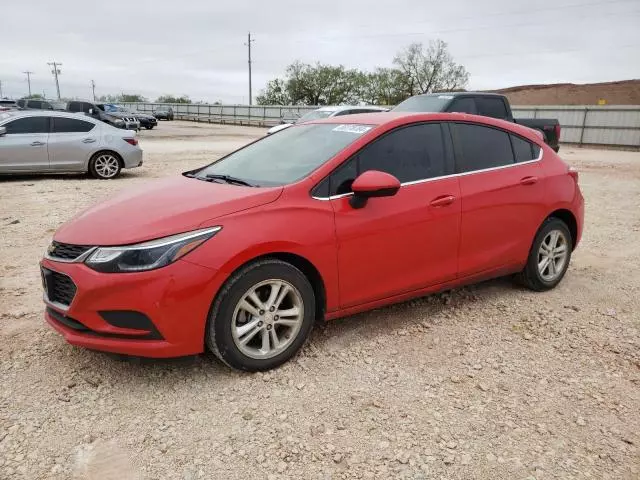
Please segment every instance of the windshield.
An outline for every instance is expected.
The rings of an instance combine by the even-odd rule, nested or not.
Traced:
[[[170,107],[166,106],[158,106],[157,108],[156,106],[156,111],[169,111]]]
[[[300,123],[308,121],[321,119],[328,118],[334,111],[319,110],[315,110],[304,115],[297,120],[296,123]]]
[[[288,128],[275,135],[267,136],[233,153],[196,173],[197,178],[203,179],[210,175],[224,175],[237,178],[257,186],[280,186],[294,182],[306,176],[372,128],[368,125],[340,124],[312,124]]]
[[[105,104],[103,109],[107,112],[124,112],[128,113],[130,111],[126,108],[115,105],[109,104]]]
[[[419,95],[411,97],[397,105],[392,111],[397,112],[442,112],[454,97],[451,95]]]

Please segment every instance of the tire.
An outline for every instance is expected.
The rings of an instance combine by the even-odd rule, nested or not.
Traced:
[[[246,371],[263,371],[275,368],[287,361],[302,347],[309,335],[315,322],[315,297],[313,289],[308,279],[299,269],[288,263],[275,259],[264,259],[248,265],[236,272],[225,284],[214,301],[207,324],[205,335],[207,347],[225,364],[236,369]],[[285,291],[283,299],[277,298]],[[275,294],[273,289],[279,284]],[[275,296],[275,302],[269,300]],[[275,335],[278,345],[274,341]],[[255,294],[252,299],[251,292]]]
[[[153,129],[153,126],[145,126],[145,129],[149,130]]]
[[[525,268],[515,277],[519,282],[528,288],[535,291],[546,291],[552,289],[559,284],[566,272],[570,263],[573,244],[573,240],[568,227],[562,220],[554,217],[548,217],[536,234]],[[556,245],[552,248],[553,260],[543,264],[544,260],[548,260],[549,245]]]
[[[104,152],[99,152],[93,155],[89,162],[89,173],[95,178],[105,180],[116,178],[120,173],[122,165],[119,156],[113,152],[103,151]]]

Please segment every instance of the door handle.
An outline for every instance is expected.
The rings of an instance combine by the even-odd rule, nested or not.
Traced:
[[[433,207],[442,207],[450,205],[455,201],[455,197],[452,195],[444,195],[446,196],[441,196],[434,199],[429,204]]]
[[[521,179],[520,182],[521,185],[532,185],[538,182],[538,177],[534,176],[528,176]]]
[[[36,141],[35,141],[30,144],[32,146],[42,146],[46,144],[44,142]]]
[[[92,143],[96,142],[96,139],[92,138],[86,138],[81,141],[84,143]]]

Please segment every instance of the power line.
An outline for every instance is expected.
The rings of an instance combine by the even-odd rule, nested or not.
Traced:
[[[25,71],[21,73],[23,73],[26,74],[28,83],[28,92],[29,98],[31,95],[31,87],[30,76],[35,72],[29,71]]]
[[[252,67],[251,48],[251,44],[256,41],[251,38],[251,34],[249,31],[247,43],[245,44],[248,48],[248,63],[249,85],[249,105],[252,105]]]
[[[59,101],[61,98],[59,84],[58,76],[61,72],[58,68],[58,67],[63,65],[54,61],[52,62],[48,62],[47,64],[51,66],[53,66],[53,68],[52,72],[55,78],[56,87],[57,91],[57,97]]]

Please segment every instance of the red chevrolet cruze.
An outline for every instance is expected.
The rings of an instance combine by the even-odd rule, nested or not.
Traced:
[[[46,305],[45,319],[72,344],[105,351],[149,357],[168,357],[202,353],[207,347],[228,366],[250,371],[270,369],[286,361],[302,346],[317,319],[332,319],[480,280],[513,274],[530,289],[541,291],[555,287],[563,278],[582,231],[584,206],[577,175],[530,129],[495,119],[463,114],[406,114],[384,113],[340,117],[297,125],[250,144],[205,167],[127,191],[76,216],[60,228],[41,263]]]

